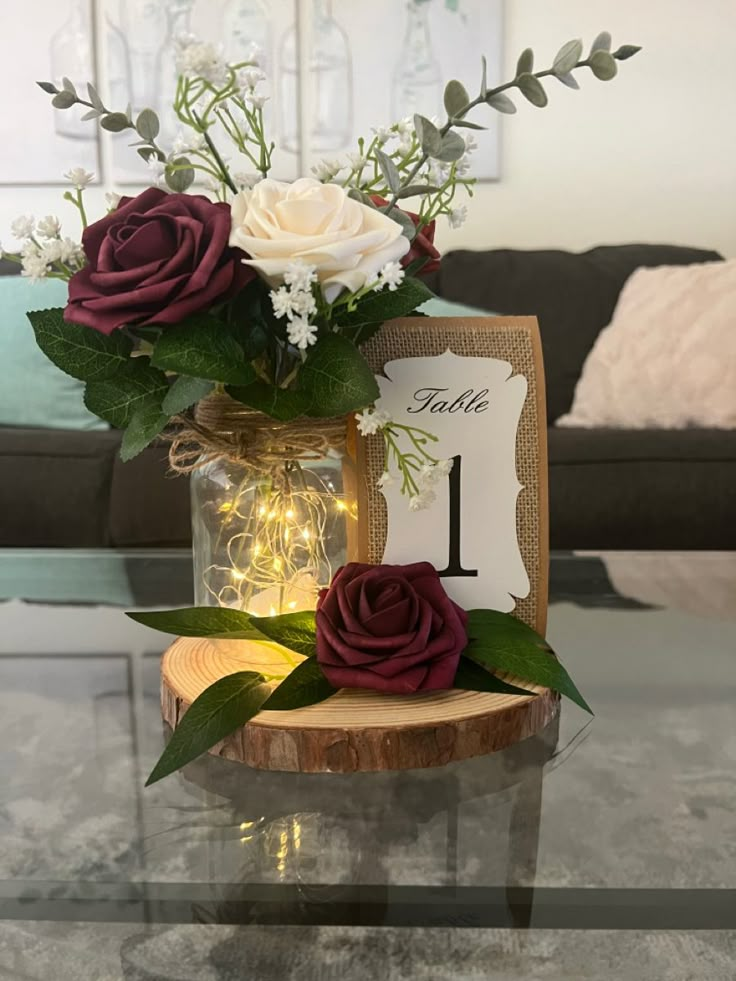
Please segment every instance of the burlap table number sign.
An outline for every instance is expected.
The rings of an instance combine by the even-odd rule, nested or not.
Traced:
[[[548,531],[546,416],[541,345],[537,321],[532,317],[412,318],[389,322],[362,348],[377,377],[382,392],[376,408],[388,411],[395,422],[424,429],[438,438],[427,446],[435,458],[455,460],[450,476],[436,486],[437,501],[426,510],[411,512],[397,482],[382,490],[377,484],[386,466],[383,438],[379,435],[358,439],[359,467],[359,555],[362,562],[399,564],[427,560],[437,568],[451,597],[465,609],[490,608],[513,613],[544,635],[547,605]]]

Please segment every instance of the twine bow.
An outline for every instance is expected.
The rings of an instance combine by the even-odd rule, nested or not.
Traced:
[[[343,451],[346,441],[346,420],[342,418],[319,419],[302,417],[283,423],[237,402],[226,395],[214,394],[198,402],[192,414],[177,418],[178,428],[170,435],[169,464],[176,474],[189,474],[215,460],[225,459],[232,463],[245,464],[261,473],[269,473],[291,461],[321,460],[331,450]]]

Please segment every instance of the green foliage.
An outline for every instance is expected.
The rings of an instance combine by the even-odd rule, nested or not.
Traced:
[[[631,45],[623,45],[614,52],[613,57],[617,60],[622,61],[627,60],[635,55],[642,50],[641,46]]]
[[[214,383],[211,381],[185,375],[179,375],[174,381],[163,400],[162,410],[170,416],[176,415],[184,411],[201,399],[207,396],[214,389]]]
[[[467,657],[461,656],[453,684],[453,688],[461,690],[527,696],[535,696],[536,693],[510,684],[497,677],[488,670]]]
[[[598,50],[610,51],[612,43],[612,38],[610,32],[607,31],[603,31],[595,38],[591,46],[590,53],[591,54]]]
[[[390,190],[394,193],[399,191],[401,184],[401,177],[396,165],[389,155],[380,150],[376,150],[376,157],[382,174]]]
[[[202,638],[207,637],[229,639],[266,640],[265,636],[255,627],[249,614],[235,609],[215,607],[194,607],[164,611],[129,612],[128,617],[148,627],[173,635]]]
[[[154,140],[158,134],[160,129],[160,123],[157,115],[152,109],[146,108],[140,112],[136,121],[136,130],[140,137],[149,142]]]
[[[520,75],[532,73],[534,68],[534,51],[530,48],[526,48],[519,57],[516,69],[516,78]]]
[[[596,77],[601,80],[606,81],[613,79],[616,75],[618,70],[616,61],[613,55],[603,50],[598,50],[591,55],[589,62],[591,70]]]
[[[297,418],[305,413],[309,407],[309,398],[301,392],[284,389],[261,381],[257,381],[248,386],[227,386],[226,391],[229,396],[247,406],[264,413],[274,419],[283,422]]]
[[[517,107],[510,97],[503,93],[488,95],[486,100],[488,105],[497,111],[506,114],[515,114],[517,111]]]
[[[439,150],[433,154],[434,159],[444,162],[454,162],[460,159],[465,153],[465,142],[461,136],[455,132],[449,131],[442,139]]]
[[[527,682],[551,688],[568,697],[586,711],[593,713],[565,669],[557,659],[546,641],[528,626],[510,615],[487,610],[468,610],[468,624],[467,628],[469,643],[463,655],[491,671],[502,671]]]
[[[315,658],[310,658],[297,666],[280,684],[262,706],[262,711],[282,711],[305,707],[322,701],[334,694],[337,690],[325,678],[319,665]]]
[[[153,407],[160,409],[163,399],[168,391],[168,385],[165,375],[151,366],[146,358],[136,358],[119,365],[113,376],[88,382],[85,389],[84,402],[88,409],[117,428],[125,428],[130,425],[135,414],[145,410],[146,418],[150,420]],[[136,443],[131,439],[131,450]]]
[[[130,122],[128,118],[124,113],[118,112],[112,112],[103,117],[100,122],[102,128],[110,132],[117,133],[121,132],[130,127]]]
[[[256,715],[270,694],[270,688],[261,674],[251,671],[243,671],[222,678],[205,690],[191,705],[179,723],[163,753],[146,782],[147,787],[162,779],[195,759]]]
[[[177,158],[173,164],[167,165],[165,172],[165,179],[168,187],[173,191],[181,193],[185,192],[192,184],[195,178],[195,172],[188,158],[183,156]]]
[[[152,364],[161,369],[206,380],[236,385],[247,385],[256,379],[255,372],[247,360],[242,346],[236,341],[231,329],[217,317],[211,314],[204,313],[195,315],[178,325],[167,328],[156,343],[152,357]]]
[[[122,331],[115,331],[108,336],[88,327],[65,321],[61,307],[46,310],[30,312],[28,316],[34,330],[37,343],[46,356],[64,372],[82,381],[95,381],[110,378],[131,359],[132,344]]]
[[[468,106],[470,102],[470,98],[466,89],[458,80],[452,80],[447,83],[444,92],[444,106],[449,118],[453,118],[459,116]]]
[[[152,398],[139,406],[133,413],[123,435],[120,451],[121,459],[126,462],[135,457],[159,435],[168,423],[170,416],[161,410],[161,400]]]
[[[542,84],[536,76],[528,73],[519,76],[516,81],[517,86],[526,99],[535,106],[539,108],[545,107],[548,103],[548,97]]]
[[[560,76],[569,74],[577,65],[582,56],[583,48],[583,44],[582,40],[577,39],[568,42],[562,47],[555,57],[552,69],[555,75]]]
[[[423,152],[432,158],[440,149],[442,141],[442,135],[437,127],[428,118],[415,113],[414,118],[415,131]]]
[[[316,636],[315,615],[313,611],[300,611],[271,617],[251,617],[251,622],[260,632],[271,640],[306,657],[313,657],[315,653]]]
[[[341,416],[372,404],[379,395],[379,389],[372,371],[354,344],[346,338],[333,333],[322,337],[310,351],[299,373],[299,390],[309,398],[308,415],[318,417]]]

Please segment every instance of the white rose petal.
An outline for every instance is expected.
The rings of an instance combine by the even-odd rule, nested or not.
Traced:
[[[274,288],[281,283],[290,264],[297,260],[314,267],[327,302],[333,302],[344,289],[354,292],[375,281],[379,272],[387,263],[401,259],[410,249],[410,242],[403,236],[401,226],[383,213],[350,198],[346,189],[335,184],[323,184],[312,178],[302,178],[290,184],[266,178],[251,190],[241,191],[232,201],[232,226],[230,244],[241,249],[251,257],[242,261],[255,268]]]

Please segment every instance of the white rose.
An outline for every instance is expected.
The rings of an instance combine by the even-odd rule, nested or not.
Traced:
[[[404,256],[411,246],[398,224],[381,212],[350,198],[345,188],[304,177],[290,184],[265,178],[251,190],[242,190],[232,202],[232,228],[230,243],[246,252],[251,258],[243,262],[252,266],[273,286],[281,284],[286,267],[297,259],[315,268],[326,299],[331,303],[344,288],[354,292],[375,281],[382,267]]]

